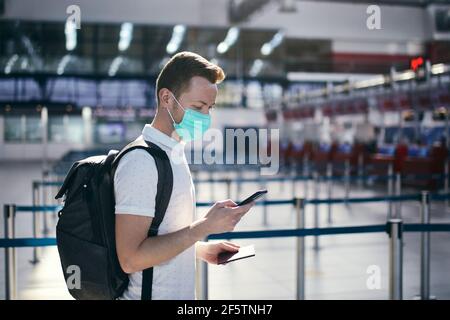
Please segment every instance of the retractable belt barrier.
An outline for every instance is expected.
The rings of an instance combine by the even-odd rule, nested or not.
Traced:
[[[389,224],[382,224],[378,225],[355,226],[343,227],[312,228],[298,229],[259,230],[255,231],[237,231],[211,235],[206,240],[244,239],[278,238],[295,237],[300,237],[347,234],[377,233],[384,232],[389,233]],[[56,238],[13,238],[15,239],[0,238],[0,248],[36,247],[56,246]],[[450,224],[403,224],[403,232],[450,232]]]
[[[353,203],[358,203],[381,202],[390,201],[394,202],[399,201],[419,201],[421,198],[421,194],[410,194],[412,195],[392,196],[368,197],[347,198],[315,199],[305,199],[305,204],[319,205],[320,204],[330,204]],[[16,212],[34,212],[32,211],[48,212],[52,213],[61,209],[62,205],[47,205],[45,206],[16,206]],[[295,204],[295,199],[283,199],[281,200],[264,200],[258,201],[254,204],[260,206],[283,205],[291,205]],[[450,199],[450,194],[431,194],[431,200],[443,200]],[[214,205],[214,202],[197,202],[196,207],[208,207]]]
[[[271,182],[300,181],[315,179],[314,175],[299,175],[295,176],[270,177],[258,178],[220,178],[214,179],[210,178],[202,179],[194,179],[194,183],[248,183]],[[326,181],[331,180],[336,181],[348,179],[354,181],[368,179],[387,180],[391,179],[394,180],[396,176],[395,174],[389,175],[377,175],[365,174],[363,175],[351,175],[347,176],[343,175],[334,175],[330,176],[324,175],[318,175],[317,179],[320,181]],[[421,174],[406,174],[401,176],[404,178],[416,178],[424,180],[444,180],[448,176],[445,174],[433,174],[429,175]],[[61,181],[34,181],[33,183],[39,186],[61,186],[63,182]]]

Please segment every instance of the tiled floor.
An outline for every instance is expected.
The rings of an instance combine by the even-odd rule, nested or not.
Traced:
[[[320,250],[313,250],[313,237],[306,238],[306,258],[305,290],[307,299],[387,299],[389,278],[389,246],[387,233],[325,236],[320,237]],[[209,266],[209,299],[294,299],[296,290],[295,258],[295,238],[272,238],[271,239],[237,240],[240,245],[255,244],[256,257],[222,266]],[[18,261],[18,291],[20,299],[72,299],[66,290],[55,246],[42,249],[40,263],[34,266],[29,263],[32,253],[30,248],[17,249]],[[31,181],[39,178],[41,167],[39,163],[0,163],[0,203],[31,204]],[[450,233],[432,233],[431,238],[431,293],[439,299],[450,299]],[[333,226],[380,224],[385,223],[387,206],[381,203],[370,204],[340,205],[333,206]],[[410,299],[420,292],[420,235],[415,233],[407,233],[404,238],[404,299]],[[272,206],[268,208],[268,226],[262,224],[263,209],[258,205],[243,219],[236,230],[259,230],[269,228],[291,228],[295,227],[294,210],[288,206]],[[286,199],[292,197],[292,184],[287,182],[267,184],[270,199]],[[209,186],[201,184],[198,188],[198,201],[227,198],[225,185],[217,185],[212,195]],[[31,215],[23,213],[17,217],[17,237],[31,237]],[[419,205],[414,203],[403,203],[402,216],[406,223],[419,222]],[[372,265],[378,266],[381,273],[381,288],[369,290],[366,285],[369,275],[366,269]],[[450,212],[445,210],[442,204],[432,204],[432,222],[450,222]],[[238,199],[247,196],[260,187],[257,183],[242,185],[241,196],[236,196],[236,185],[231,188],[231,198]],[[385,191],[385,187],[377,191],[352,186],[351,196],[373,196]],[[4,299],[4,256],[2,251],[0,255],[0,298]],[[320,226],[327,226],[327,206],[320,206]],[[307,227],[312,227],[314,208],[308,206],[306,219]],[[333,197],[344,196],[344,189],[337,184],[333,189]],[[304,195],[304,184],[298,183],[295,189],[298,196]],[[320,196],[326,197],[326,186],[321,184]],[[312,183],[308,189],[312,197]],[[200,209],[197,214],[202,214],[205,209]],[[3,235],[3,219],[0,224]],[[49,218],[49,224],[56,222]]]

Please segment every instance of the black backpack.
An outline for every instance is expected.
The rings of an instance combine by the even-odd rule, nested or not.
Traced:
[[[59,199],[65,195],[63,207],[58,214],[59,218],[56,228],[57,245],[64,275],[69,292],[76,299],[92,299],[111,300],[121,296],[128,284],[128,275],[121,269],[116,252],[115,237],[115,205],[113,180],[115,171],[120,160],[125,154],[136,149],[144,149],[154,158],[158,172],[158,176],[155,215],[147,236],[155,236],[162,221],[169,202],[172,191],[173,181],[172,169],[167,154],[153,143],[144,140],[141,136],[119,152],[115,150],[110,151],[107,156],[94,156],[75,162],[68,173],[55,199]],[[143,271],[142,290],[142,300],[151,300],[153,272],[153,267]],[[75,278],[78,270],[79,279]]]

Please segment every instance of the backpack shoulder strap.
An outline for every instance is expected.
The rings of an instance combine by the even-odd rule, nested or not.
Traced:
[[[119,152],[113,161],[112,178],[114,178],[115,170],[121,158],[127,153],[136,149],[144,149],[154,158],[158,174],[157,190],[155,202],[155,214],[148,232],[148,237],[156,236],[160,225],[163,220],[166,211],[171,197],[173,186],[173,173],[169,158],[163,150],[152,142],[146,141],[140,136],[138,139],[132,142]],[[153,273],[153,268],[149,268],[143,271],[142,285],[141,300],[151,300]]]

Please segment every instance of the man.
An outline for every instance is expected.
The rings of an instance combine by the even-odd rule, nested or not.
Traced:
[[[129,276],[129,285],[120,299],[141,299],[142,270],[153,267],[153,278],[151,294],[152,299],[195,299],[195,257],[210,263],[216,264],[219,252],[227,251],[236,252],[239,246],[230,242],[207,243],[199,241],[211,234],[232,231],[241,218],[252,207],[253,203],[240,207],[230,200],[216,202],[202,219],[195,220],[195,193],[193,183],[184,152],[174,152],[186,141],[195,138],[193,130],[194,124],[203,133],[210,125],[210,110],[216,102],[217,86],[225,77],[223,70],[195,53],[182,52],[175,55],[163,68],[157,79],[156,90],[158,106],[154,121],[149,125],[145,125],[142,134],[145,139],[154,143],[167,153],[171,163],[173,174],[173,189],[169,204],[157,236],[146,237],[155,213],[155,200],[158,176],[155,161],[145,150],[135,150],[125,155],[120,161],[114,178],[116,206],[116,244],[119,261],[122,268]]]

